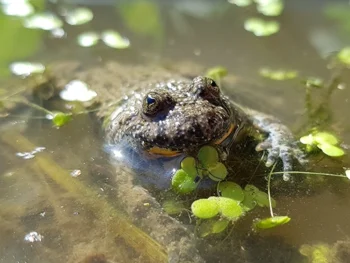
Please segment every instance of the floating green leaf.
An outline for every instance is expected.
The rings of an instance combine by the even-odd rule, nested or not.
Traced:
[[[267,193],[260,191],[256,193],[255,200],[256,200],[258,205],[262,207],[270,207],[269,200]],[[276,207],[276,202],[272,197],[271,199],[271,205],[273,208]]]
[[[174,215],[179,214],[183,211],[187,209],[186,208],[182,202],[178,202],[174,200],[166,200],[162,205],[163,208],[166,213],[170,215]]]
[[[312,151],[316,145],[319,149],[320,149],[327,155],[333,157],[339,157],[344,155],[345,154],[344,150],[337,146],[339,142],[337,138],[332,134],[327,132],[316,132],[309,134],[300,138],[300,142],[308,146],[307,150]]]
[[[244,199],[240,204],[243,210],[245,211],[249,211],[253,209],[254,209],[257,204],[257,202],[253,196],[252,192],[250,191],[245,191],[244,189]]]
[[[72,119],[72,115],[69,113],[58,112],[54,112],[52,120],[53,124],[57,127],[60,127],[64,125]]]
[[[24,27],[34,29],[51,30],[59,28],[61,28],[63,24],[62,20],[59,18],[54,14],[49,12],[44,12],[46,13],[38,13],[26,18],[24,21]]]
[[[28,76],[32,74],[39,73],[43,73],[45,70],[45,66],[40,63],[24,62],[12,62],[9,67],[12,73],[19,76]]]
[[[251,5],[253,1],[251,0],[228,0],[229,3],[234,4],[240,7],[243,7]]]
[[[218,203],[219,207],[219,210],[222,216],[230,220],[234,220],[240,217],[243,213],[242,207],[240,206],[238,202],[232,199],[223,197],[209,197],[208,200],[214,200]]]
[[[274,80],[286,80],[295,78],[298,76],[298,72],[293,70],[273,70],[269,68],[263,68],[259,70],[259,74],[264,77],[267,78]]]
[[[85,47],[89,47],[93,46],[97,44],[99,40],[99,35],[95,32],[86,32],[77,36],[77,42],[80,46]]]
[[[338,139],[332,134],[327,132],[318,132],[314,134],[313,137],[316,143],[321,144],[326,144],[335,145],[339,143]]]
[[[248,184],[245,188],[245,193],[246,195],[250,195],[257,204],[262,207],[269,207],[269,201],[267,193],[261,191],[256,187],[253,185]],[[271,203],[273,208],[274,207],[276,206],[276,202],[275,200],[271,198]]]
[[[3,5],[0,5],[0,7],[3,13],[10,16],[16,16],[23,17],[27,16],[31,14],[35,11],[33,6],[27,1],[20,1],[16,0],[18,1],[6,1],[0,2]]]
[[[231,182],[225,181],[227,182],[222,182],[218,184],[217,189],[223,198],[224,197],[230,198],[238,202],[239,202],[243,201],[245,196],[243,191],[241,187],[237,184],[233,182]]]
[[[348,179],[350,179],[350,170],[349,169],[345,171],[345,174]]]
[[[300,138],[300,142],[307,145],[311,145],[315,143],[315,140],[312,134],[307,134],[309,135],[303,136]]]
[[[340,51],[339,52],[337,56],[339,60],[339,61],[348,66],[350,66],[350,47],[346,47],[344,48]]]
[[[219,219],[221,220],[218,220],[213,224],[212,229],[212,233],[216,234],[219,233],[220,233],[226,229],[230,221],[223,219]]]
[[[213,199],[199,199],[195,201],[194,201],[191,206],[192,213],[197,217],[203,219],[207,219],[215,217],[219,212],[220,210],[217,200]]]
[[[269,36],[278,32],[280,28],[280,24],[276,21],[266,21],[259,18],[250,18],[245,21],[244,26],[245,29],[250,32],[257,36]]]
[[[307,78],[304,82],[304,83],[306,86],[307,87],[314,87],[319,88],[323,87],[324,83],[324,81],[320,78],[314,77],[311,77]]]
[[[257,221],[255,224],[256,227],[260,229],[267,229],[271,228],[288,223],[291,219],[290,217],[286,216],[277,216],[273,217],[267,218]]]
[[[318,147],[327,155],[333,157],[340,157],[344,155],[345,154],[344,150],[339,147],[330,144],[324,143],[323,144],[319,144]]]
[[[277,16],[281,14],[283,10],[284,6],[283,2],[280,0],[266,0],[262,1],[256,1],[257,3],[257,8],[258,12],[266,16]]]
[[[226,68],[221,66],[217,66],[209,69],[208,70],[206,74],[206,76],[215,80],[215,81],[219,81],[224,77],[228,74],[226,73],[228,73]]]
[[[206,168],[217,164],[219,160],[218,152],[217,151],[214,147],[210,146],[204,146],[199,150],[198,154],[198,158],[199,160],[202,164]]]
[[[187,157],[183,159],[181,163],[181,167],[187,174],[193,178],[197,176],[197,173],[196,162],[195,158],[191,157]]]
[[[93,12],[88,8],[84,7],[81,7],[73,9],[70,10],[66,10],[66,22],[71,25],[79,25],[87,23],[93,19]]]
[[[226,166],[223,163],[219,162],[214,166],[212,166],[208,167],[209,174],[207,175],[214,181],[221,181],[225,179],[228,173]]]
[[[197,227],[197,231],[200,237],[205,237],[211,234],[216,234],[220,233],[226,229],[230,221],[229,221],[225,219],[208,219],[210,220],[206,220],[200,221],[199,225]]]
[[[124,49],[129,47],[130,46],[130,42],[128,38],[121,36],[118,32],[111,30],[107,30],[101,33],[101,39],[107,46],[118,49]]]
[[[177,170],[172,178],[172,186],[175,191],[181,194],[185,194],[191,192],[196,189],[197,185],[194,178],[187,173],[182,169],[178,169],[180,170]]]
[[[61,98],[62,99],[66,101],[78,101],[85,102],[89,101],[93,99],[98,95],[95,91],[89,89],[88,85],[84,82],[79,80],[73,80],[68,83],[65,87],[59,94]]]

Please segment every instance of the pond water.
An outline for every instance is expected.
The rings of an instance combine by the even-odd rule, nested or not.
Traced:
[[[350,57],[346,63],[334,62],[339,51],[350,44],[350,6],[348,1],[302,0],[284,1],[284,11],[276,16],[267,16],[257,12],[257,6],[255,2],[246,7],[239,7],[231,1],[217,0],[174,1],[138,0],[127,1],[97,0],[54,1],[32,0],[36,12],[49,11],[65,21],[64,10],[87,6],[93,13],[93,20],[79,25],[63,24],[60,30],[27,29],[23,26],[25,18],[5,14],[6,1],[1,1],[0,26],[1,30],[0,73],[0,262],[167,262],[165,249],[148,236],[150,228],[175,236],[168,240],[179,242],[163,246],[196,246],[200,258],[194,262],[349,262],[350,250],[350,210],[350,186],[344,172],[350,169],[350,124],[348,116],[350,108]],[[150,218],[151,223],[159,226],[147,226],[145,219],[129,217],[145,215],[128,211],[130,199],[143,200],[141,196],[133,196],[134,190],[121,189],[113,165],[103,146],[100,124],[92,113],[78,115],[60,128],[55,128],[40,110],[27,103],[18,103],[17,94],[24,95],[33,103],[54,111],[67,111],[65,103],[57,99],[48,101],[22,89],[34,85],[28,79],[10,74],[10,63],[23,61],[35,62],[58,67],[68,60],[79,62],[79,68],[82,72],[95,65],[103,66],[113,61],[132,65],[160,64],[170,66],[186,64],[188,76],[193,76],[190,65],[200,65],[204,70],[221,65],[227,69],[232,86],[224,85],[225,93],[240,103],[276,116],[292,129],[297,138],[308,134],[313,127],[332,133],[339,139],[339,147],[345,151],[345,156],[333,158],[319,152],[310,156],[308,166],[296,168],[306,171],[342,175],[338,177],[312,175],[311,179],[298,175],[302,180],[283,182],[273,176],[271,194],[277,202],[274,214],[290,216],[291,222],[275,228],[256,231],[252,229],[253,219],[270,217],[269,208],[258,208],[250,212],[219,234],[194,238],[196,219],[187,212],[175,217],[188,227],[186,234],[194,243],[190,245],[181,240],[181,233],[176,235],[168,229],[162,229],[164,217]],[[77,39],[80,34],[93,31],[100,33],[106,30],[115,30],[128,39],[123,49],[110,47],[101,40],[93,47],[79,46]],[[257,36],[247,28],[246,20],[253,17],[278,21],[280,29],[268,36]],[[299,72],[297,76],[289,79],[277,80],[264,77],[259,73],[264,68]],[[313,77],[323,80],[321,87],[306,88],[305,80]],[[3,104],[13,104],[10,110],[2,110]],[[19,3],[14,10],[21,10]],[[153,204],[143,203],[144,208]],[[49,25],[47,20],[39,23]],[[178,258],[172,254],[173,262]]]

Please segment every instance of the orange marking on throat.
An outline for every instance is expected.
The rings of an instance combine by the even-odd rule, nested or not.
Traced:
[[[153,147],[148,150],[148,152],[151,154],[160,155],[166,157],[173,157],[181,154],[181,152],[173,150],[171,150],[164,148],[157,147]]]
[[[234,124],[231,124],[229,129],[221,138],[214,142],[214,144],[221,144],[224,140],[228,138],[228,137],[232,132],[234,130],[235,126]]]

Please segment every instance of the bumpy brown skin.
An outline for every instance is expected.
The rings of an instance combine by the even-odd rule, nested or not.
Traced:
[[[258,131],[268,134],[267,139],[257,145],[257,150],[268,150],[266,166],[270,166],[280,158],[283,162],[286,180],[288,176],[287,172],[291,170],[294,158],[304,162],[302,153],[299,149],[290,130],[274,117],[249,109],[244,108],[231,102],[221,91],[213,80],[199,75],[192,80],[182,81],[171,80],[155,83],[151,82],[149,86],[127,98],[112,114],[106,130],[107,137],[109,144],[117,144],[124,140],[138,151],[151,151],[155,147],[174,152],[189,152],[203,145],[216,143],[228,133],[231,128],[234,135],[230,137],[233,140],[225,150],[226,154],[230,151],[229,147],[233,144],[237,134],[243,130]]]
[[[149,89],[145,90],[141,93],[137,93],[114,111],[110,119],[110,124],[106,131],[108,139],[111,144],[117,143],[127,137],[128,143],[136,147],[140,147],[145,150],[156,147],[182,152],[190,148],[209,143],[219,139],[229,130],[231,123],[236,122],[235,115],[231,110],[230,103],[227,97],[221,95],[219,89],[213,80],[202,77],[198,77],[191,81],[176,81],[174,80],[150,85]]]

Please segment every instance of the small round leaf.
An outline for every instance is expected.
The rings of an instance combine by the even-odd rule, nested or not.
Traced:
[[[216,165],[219,160],[218,152],[217,151],[214,147],[210,146],[204,146],[199,150],[198,154],[198,158],[204,167],[209,167],[215,165]]]
[[[329,144],[326,143],[317,145],[326,155],[333,157],[340,157],[344,155],[345,154],[344,150],[336,146]]]
[[[197,217],[203,219],[208,219],[216,216],[219,212],[219,205],[217,201],[218,200],[208,199],[199,199],[195,201],[194,201],[191,206],[192,213]]]
[[[209,178],[213,180],[214,181],[221,181],[225,179],[228,173],[228,172],[225,165],[223,163],[219,162],[214,166],[212,166],[208,168],[209,174],[208,173]]]
[[[175,191],[181,194],[185,194],[191,192],[196,189],[197,185],[197,184],[194,180],[194,178],[187,174],[183,169],[178,169],[180,170],[177,170],[172,178],[172,186]]]
[[[288,223],[291,219],[290,217],[286,216],[277,216],[273,217],[267,218],[257,221],[255,224],[256,227],[260,229],[266,229],[271,228]]]
[[[187,157],[183,159],[181,163],[181,167],[189,176],[194,177],[197,175],[196,162],[195,158],[191,157]]]
[[[222,182],[218,184],[218,192],[220,192],[222,197],[225,197],[230,198],[238,202],[240,202],[244,200],[244,193],[241,187],[237,184],[233,182]]]

